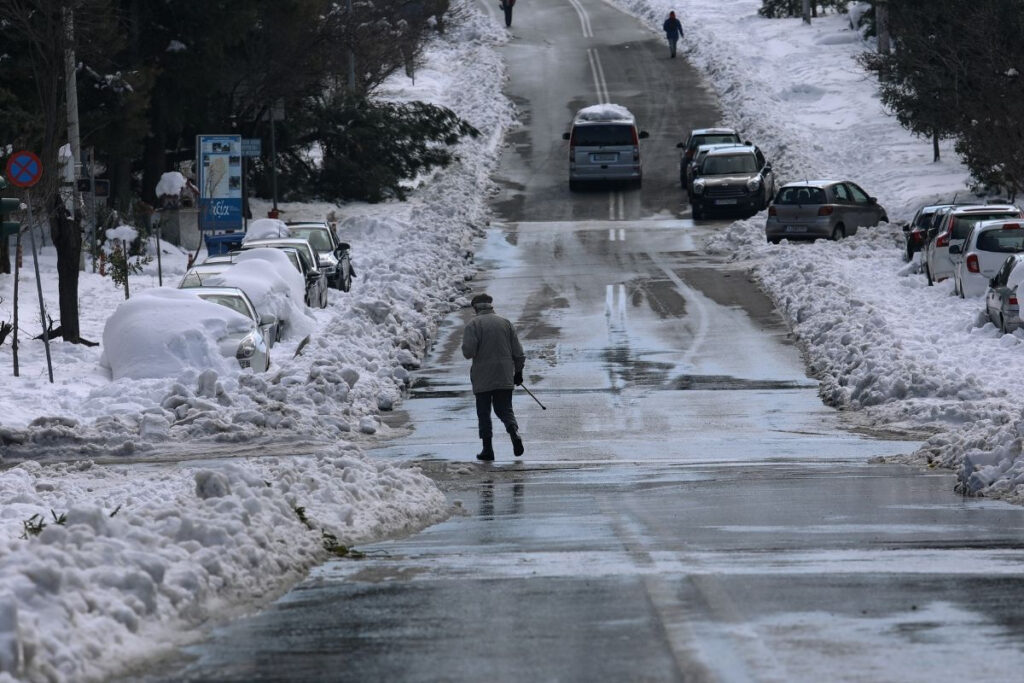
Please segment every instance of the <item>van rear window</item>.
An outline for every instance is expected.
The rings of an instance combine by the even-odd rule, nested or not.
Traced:
[[[575,146],[593,147],[616,146],[631,146],[635,145],[632,125],[596,125],[576,126],[573,131],[572,142]]]
[[[1005,253],[1015,253],[1024,251],[1024,229],[1013,228],[1011,229],[995,229],[985,230],[979,235],[977,241],[977,249],[983,251]]]
[[[825,194],[821,188],[811,187],[784,187],[778,193],[774,201],[776,204],[787,205],[809,204],[818,205],[826,203]]]

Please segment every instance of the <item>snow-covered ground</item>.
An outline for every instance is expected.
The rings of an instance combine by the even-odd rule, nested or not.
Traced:
[[[273,598],[326,555],[332,538],[344,546],[417,528],[448,515],[443,495],[419,471],[374,462],[360,452],[367,435],[382,429],[378,415],[399,400],[410,369],[418,366],[445,313],[465,304],[463,281],[473,270],[467,256],[486,221],[489,177],[514,111],[500,95],[504,69],[493,47],[504,33],[468,3],[468,23],[437,40],[413,84],[399,77],[388,86],[389,98],[427,100],[451,107],[483,132],[458,150],[462,163],[424,179],[425,186],[406,203],[336,207],[324,204],[281,205],[286,219],[338,218],[359,274],[349,295],[332,291],[329,308],[313,311],[317,332],[297,356],[300,340],[288,337],[272,350],[273,369],[262,376],[192,366],[173,378],[113,381],[100,365],[101,348],[53,343],[55,384],[48,383],[43,345],[29,338],[40,331],[29,252],[20,284],[20,378],[11,378],[11,344],[0,347],[3,380],[0,457],[17,464],[0,474],[0,680],[81,680],[97,677],[185,640],[197,622]],[[1017,480],[1021,435],[1019,374],[1024,333],[1002,336],[979,322],[980,301],[953,298],[947,282],[931,288],[901,260],[899,227],[879,226],[840,243],[766,245],[762,216],[732,225],[707,246],[752,269],[794,327],[827,403],[856,412],[869,423],[931,434],[918,454],[939,464],[988,463],[971,480],[972,490],[1024,502]],[[813,176],[849,176],[879,198],[893,220],[907,219],[919,204],[964,191],[967,173],[946,146],[942,163],[932,164],[930,142],[912,137],[881,110],[872,83],[854,59],[866,46],[841,15],[827,15],[806,28],[797,20],[765,20],[756,15],[760,0],[613,0],[658,30],[669,9],[678,12],[687,33],[682,45],[719,94],[729,122],[762,147],[784,180]],[[83,336],[99,341],[107,318],[124,296],[110,279],[86,272],[81,287]],[[160,464],[154,456],[187,448],[193,458],[268,438],[290,439],[304,455]],[[55,257],[51,246],[40,255],[47,308],[56,312]],[[166,244],[162,256],[165,284],[175,285],[183,273],[187,255]],[[10,319],[12,277],[0,276],[0,319]],[[156,260],[130,282],[133,291],[157,286]],[[45,465],[52,454],[75,462]],[[150,461],[129,468],[126,459]]]

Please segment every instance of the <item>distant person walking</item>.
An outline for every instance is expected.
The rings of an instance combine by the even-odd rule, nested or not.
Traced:
[[[663,29],[666,35],[668,41],[670,52],[670,58],[675,58],[677,42],[683,37],[683,29],[680,21],[676,16],[674,11],[670,11],[669,15],[663,24]]]
[[[505,21],[507,27],[511,27],[512,23],[512,11],[515,4],[516,0],[502,0],[499,4],[504,13]]]
[[[472,360],[470,373],[472,386],[475,397],[479,431],[479,436],[483,443],[483,450],[475,457],[483,461],[494,461],[492,438],[491,409],[503,423],[511,439],[515,456],[520,456],[525,452],[512,406],[512,395],[515,386],[522,384],[525,355],[512,322],[494,313],[492,297],[483,292],[472,298],[471,303],[475,311],[475,316],[465,327],[463,332],[462,351],[465,358]]]

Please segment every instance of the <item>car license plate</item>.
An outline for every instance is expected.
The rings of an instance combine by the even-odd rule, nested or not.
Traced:
[[[719,199],[714,201],[716,205],[735,205],[738,201],[735,199]]]
[[[806,232],[806,227],[802,226],[791,225],[787,225],[785,228],[785,232],[790,233],[801,233]]]
[[[592,154],[592,160],[596,162],[606,161],[616,161],[618,157],[618,154],[611,153],[613,154]]]

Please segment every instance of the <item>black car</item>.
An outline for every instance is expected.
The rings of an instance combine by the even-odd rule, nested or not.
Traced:
[[[700,128],[692,130],[685,141],[678,143],[676,147],[683,150],[680,160],[680,182],[683,188],[689,189],[688,180],[688,171],[690,166],[695,159],[698,148],[703,145],[718,144],[741,144],[742,140],[735,129],[719,127],[720,128]]]
[[[771,165],[757,147],[752,145],[735,145],[710,149],[696,170],[689,199],[692,209],[692,215],[695,220],[701,219],[710,211],[722,211],[739,212],[751,215],[767,207],[775,193],[775,176]]]

